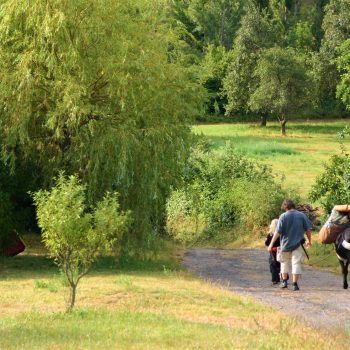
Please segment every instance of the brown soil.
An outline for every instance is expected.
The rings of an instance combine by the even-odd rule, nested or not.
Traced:
[[[192,249],[186,251],[183,263],[192,273],[226,288],[237,294],[251,297],[257,301],[270,306],[286,314],[302,320],[311,326],[350,330],[350,290],[342,289],[342,275],[305,266],[302,277],[299,282],[300,291],[293,291],[290,284],[288,289],[281,290],[278,285],[272,285],[268,262],[268,251],[260,249],[240,249],[234,250],[212,249]]]

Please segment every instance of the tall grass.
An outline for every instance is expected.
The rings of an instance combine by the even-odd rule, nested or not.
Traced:
[[[325,164],[332,154],[340,153],[338,132],[339,134],[349,122],[345,119],[335,121],[303,122],[289,122],[287,125],[287,137],[281,137],[279,124],[271,121],[266,128],[262,128],[256,125],[248,124],[230,124],[198,125],[193,128],[194,133],[205,135],[215,148],[219,150],[223,148],[227,142],[230,142],[236,150],[240,153],[256,159],[264,161],[271,165],[276,173],[285,177],[285,187],[296,189],[306,202],[307,201],[309,192],[317,176],[322,173]],[[345,140],[345,145],[349,145],[349,140]]]

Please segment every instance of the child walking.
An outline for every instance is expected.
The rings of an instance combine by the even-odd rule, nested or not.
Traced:
[[[272,277],[272,283],[277,285],[280,281],[280,262],[276,260],[278,259],[276,257],[277,253],[277,249],[280,245],[280,239],[278,238],[274,244],[272,249],[269,255],[269,264],[270,270]],[[273,235],[276,230],[278,219],[273,219],[271,223],[269,228],[269,232],[266,237],[265,244],[267,246],[269,246],[271,242]]]

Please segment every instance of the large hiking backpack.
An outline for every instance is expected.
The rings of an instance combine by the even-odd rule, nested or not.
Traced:
[[[323,244],[328,244],[335,243],[337,238],[340,233],[350,226],[350,217],[349,219],[350,205],[338,205],[333,208],[331,213],[329,217],[326,222],[321,229],[318,234],[320,242]]]

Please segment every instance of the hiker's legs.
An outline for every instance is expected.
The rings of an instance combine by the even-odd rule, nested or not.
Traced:
[[[297,283],[299,279],[302,272],[302,264],[304,260],[304,253],[301,246],[300,245],[297,249],[292,252],[291,256],[292,268],[293,282]]]
[[[291,258],[292,257],[291,252],[283,252],[281,253],[280,266],[280,270],[282,275],[282,279],[285,280],[289,279],[288,278],[288,275],[290,270]]]
[[[276,283],[280,281],[280,264],[276,259],[276,253],[272,252],[271,251],[269,260],[270,266],[270,270],[272,277],[272,282]]]

